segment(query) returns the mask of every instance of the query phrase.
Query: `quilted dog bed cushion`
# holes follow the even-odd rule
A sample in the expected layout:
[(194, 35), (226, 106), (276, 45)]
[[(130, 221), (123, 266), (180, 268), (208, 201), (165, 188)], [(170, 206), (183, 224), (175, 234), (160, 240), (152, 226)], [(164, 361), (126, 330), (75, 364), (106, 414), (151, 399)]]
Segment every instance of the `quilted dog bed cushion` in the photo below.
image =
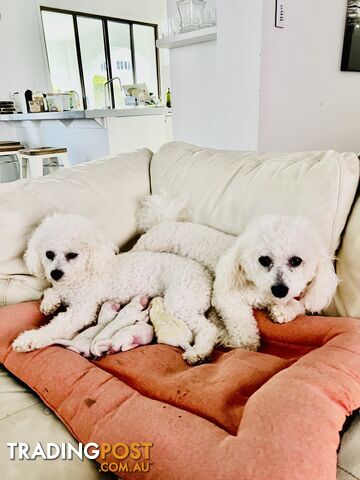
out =
[[(21, 331), (40, 326), (46, 321), (39, 311), (37, 302), (1, 308), (0, 313), (0, 361), (7, 369), (33, 389), (67, 426), (74, 436), (83, 443), (152, 442), (151, 467), (148, 473), (120, 473), (124, 479), (184, 480), (202, 479), (253, 480), (320, 480), (335, 479), (339, 434), (347, 415), (360, 406), (360, 320), (342, 318), (302, 317), (287, 325), (274, 325), (259, 311), (257, 317), (263, 340), (261, 352), (257, 353), (240, 350), (216, 351), (212, 363), (190, 368), (184, 363), (178, 349), (162, 345), (152, 345), (106, 357), (95, 363), (61, 347), (54, 346), (30, 353), (12, 352), (11, 343)], [(106, 461), (117, 461), (109, 455)]]

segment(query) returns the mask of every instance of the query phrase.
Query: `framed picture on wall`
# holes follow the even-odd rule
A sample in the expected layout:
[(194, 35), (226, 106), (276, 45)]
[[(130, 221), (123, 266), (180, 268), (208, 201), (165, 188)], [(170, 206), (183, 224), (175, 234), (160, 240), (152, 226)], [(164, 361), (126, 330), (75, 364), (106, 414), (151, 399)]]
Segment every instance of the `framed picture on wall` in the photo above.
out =
[(341, 67), (341, 71), (360, 71), (360, 0), (348, 0), (346, 20), (343, 49)]

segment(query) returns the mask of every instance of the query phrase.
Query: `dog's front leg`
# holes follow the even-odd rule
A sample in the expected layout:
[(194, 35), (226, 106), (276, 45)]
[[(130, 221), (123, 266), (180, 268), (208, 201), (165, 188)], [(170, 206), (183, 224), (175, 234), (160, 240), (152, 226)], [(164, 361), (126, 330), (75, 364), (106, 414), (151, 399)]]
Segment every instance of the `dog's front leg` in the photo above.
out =
[(305, 314), (305, 308), (302, 302), (296, 299), (292, 299), (287, 303), (283, 305), (279, 304), (280, 305), (274, 305), (268, 308), (269, 315), (271, 319), (274, 323), (278, 323), (281, 324), (290, 322), (296, 318), (297, 316)]
[(54, 344), (59, 339), (66, 339), (70, 340), (75, 336), (77, 332), (93, 322), (96, 318), (98, 308), (96, 303), (93, 305), (84, 307), (69, 307), (66, 312), (62, 312), (57, 315), (46, 325), (40, 328), (24, 332), (17, 337), (13, 343), (13, 349), (17, 351), (26, 352), (36, 350)]
[(219, 315), (220, 315), (228, 333), (227, 338), (222, 340), (222, 344), (234, 348), (243, 348), (248, 350), (255, 351), (260, 347), (260, 338), (256, 320), (253, 314), (253, 310), (252, 306), (245, 302), (244, 298), (235, 291), (226, 289), (218, 291), (214, 290), (213, 294), (212, 303)]
[(61, 299), (56, 289), (52, 288), (48, 288), (48, 289), (44, 291), (44, 293), (42, 301), (40, 305), (40, 311), (45, 315), (50, 315), (56, 312), (61, 305)]

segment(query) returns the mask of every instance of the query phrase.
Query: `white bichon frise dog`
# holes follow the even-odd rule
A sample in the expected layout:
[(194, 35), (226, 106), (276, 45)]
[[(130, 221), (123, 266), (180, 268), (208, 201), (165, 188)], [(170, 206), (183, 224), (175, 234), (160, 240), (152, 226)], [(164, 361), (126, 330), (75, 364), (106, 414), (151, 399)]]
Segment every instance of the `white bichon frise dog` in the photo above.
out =
[(30, 239), (25, 256), (25, 260), (30, 273), (51, 283), (52, 287), (46, 290), (40, 308), (45, 315), (54, 314), (60, 305), (67, 306), (66, 311), (58, 313), (49, 323), (39, 329), (24, 332), (13, 342), (13, 348), (18, 351), (31, 351), (54, 343), (54, 340), (71, 339), (81, 330), (95, 321), (101, 305), (110, 300), (126, 305), (134, 296), (141, 295), (151, 298), (163, 295), (167, 311), (186, 323), (194, 333), (194, 344), (182, 355), (189, 364), (195, 364), (204, 360), (210, 355), (216, 342), (218, 330), (204, 315), (211, 305), (212, 277), (198, 262), (166, 253), (132, 252), (115, 255), (116, 248), (87, 220), (83, 216), (58, 214), (45, 219), (35, 231)]
[(139, 229), (145, 232), (133, 249), (137, 251), (170, 252), (199, 261), (215, 274), (212, 300), (212, 304), (220, 315), (227, 329), (229, 346), (256, 350), (259, 345), (259, 335), (252, 308), (267, 309), (272, 320), (278, 323), (286, 323), (307, 311), (312, 313), (319, 312), (329, 304), (335, 292), (338, 282), (330, 256), (316, 232), (305, 218), (279, 215), (268, 215), (256, 218), (238, 238), (205, 226), (184, 221), (186, 217), (184, 203), (162, 194), (145, 197), (138, 214)]

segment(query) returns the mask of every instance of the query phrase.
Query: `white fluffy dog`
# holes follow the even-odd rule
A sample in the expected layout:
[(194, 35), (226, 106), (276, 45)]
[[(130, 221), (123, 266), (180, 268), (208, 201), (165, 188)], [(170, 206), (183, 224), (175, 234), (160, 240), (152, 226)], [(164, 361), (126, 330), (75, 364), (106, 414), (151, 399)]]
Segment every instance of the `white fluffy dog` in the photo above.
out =
[(319, 312), (329, 304), (335, 292), (338, 282), (330, 256), (316, 232), (305, 218), (276, 215), (268, 215), (256, 218), (238, 238), (205, 226), (184, 221), (186, 217), (183, 203), (162, 194), (146, 197), (138, 214), (139, 229), (146, 232), (134, 247), (135, 251), (172, 252), (198, 261), (215, 273), (212, 303), (223, 320), (229, 335), (227, 342), (230, 346), (256, 350), (259, 345), (259, 335), (252, 308), (267, 308), (270, 316), (276, 323), (286, 323), (307, 311), (312, 313)]
[(52, 344), (59, 339), (71, 339), (81, 330), (95, 321), (101, 305), (109, 299), (125, 305), (136, 295), (150, 297), (163, 296), (167, 311), (185, 322), (194, 333), (195, 339), (194, 344), (184, 352), (184, 359), (192, 365), (204, 360), (210, 355), (217, 338), (218, 330), (205, 316), (205, 312), (209, 309), (211, 301), (212, 280), (210, 274), (197, 262), (166, 253), (132, 252), (115, 255), (116, 248), (85, 218), (77, 215), (57, 215), (46, 218), (35, 231), (29, 241), (25, 259), (29, 272), (37, 277), (47, 279), (53, 286), (46, 290), (40, 307), (42, 312), (47, 315), (54, 314), (60, 305), (67, 306), (66, 311), (58, 313), (49, 323), (39, 329), (24, 332), (13, 342), (13, 348), (18, 351), (30, 351)]

